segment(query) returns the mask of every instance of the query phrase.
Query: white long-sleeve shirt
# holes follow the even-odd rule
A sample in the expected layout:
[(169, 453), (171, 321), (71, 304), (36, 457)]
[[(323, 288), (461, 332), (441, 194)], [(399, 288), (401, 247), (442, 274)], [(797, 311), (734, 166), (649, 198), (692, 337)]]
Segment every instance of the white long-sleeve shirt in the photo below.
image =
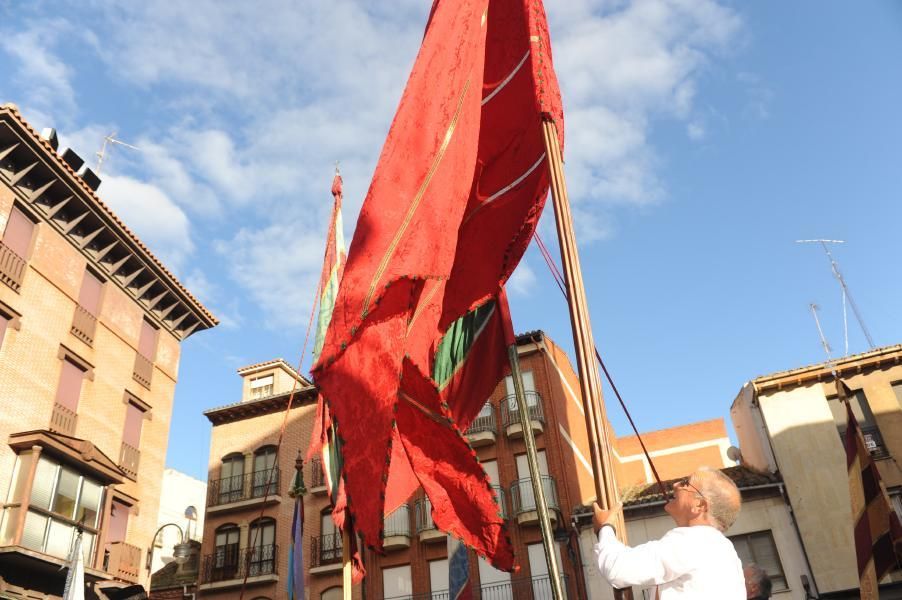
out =
[(600, 530), (595, 548), (596, 561), (602, 574), (614, 587), (621, 588), (633, 586), (658, 586), (660, 600), (677, 600), (683, 598), (698, 600), (745, 600), (746, 593), (741, 563), (731, 542), (716, 528), (709, 526), (675, 527), (660, 539), (634, 547), (629, 547), (620, 542), (611, 527), (604, 527)]

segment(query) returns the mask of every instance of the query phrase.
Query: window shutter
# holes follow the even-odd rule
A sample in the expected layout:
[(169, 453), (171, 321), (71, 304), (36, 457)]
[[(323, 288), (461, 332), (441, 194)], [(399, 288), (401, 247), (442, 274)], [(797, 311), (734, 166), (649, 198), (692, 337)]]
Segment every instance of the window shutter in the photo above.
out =
[(49, 511), (52, 497), (53, 488), (57, 474), (57, 465), (43, 458), (39, 459), (36, 469), (34, 481), (32, 485), (30, 504)]
[(129, 402), (127, 405), (127, 409), (123, 437), (124, 442), (136, 449), (139, 449), (140, 440), (144, 417), (144, 413), (140, 408)]
[(102, 282), (89, 271), (85, 270), (78, 300), (79, 305), (96, 318), (99, 313), (102, 286)]
[(3, 341), (8, 324), (9, 320), (2, 314), (0, 314), (0, 348), (2, 348)]
[(116, 542), (124, 542), (126, 535), (130, 507), (114, 499), (111, 506), (111, 514), (107, 534), (107, 540), (109, 543)]
[(23, 259), (27, 259), (28, 250), (30, 246), (34, 228), (34, 223), (29, 219), (19, 210), (13, 207), (9, 215), (3, 239), (3, 244)]
[(138, 352), (149, 361), (153, 362), (155, 358), (158, 330), (146, 320), (142, 320), (142, 325), (139, 339)]
[(84, 372), (77, 366), (68, 360), (63, 359), (61, 372), (56, 399), (57, 403), (67, 408), (73, 412), (77, 412), (82, 383), (84, 376)]

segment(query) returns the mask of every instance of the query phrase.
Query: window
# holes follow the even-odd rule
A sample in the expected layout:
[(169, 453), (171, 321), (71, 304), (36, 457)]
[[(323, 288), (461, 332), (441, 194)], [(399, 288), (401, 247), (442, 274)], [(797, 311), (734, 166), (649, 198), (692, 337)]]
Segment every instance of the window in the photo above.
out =
[(258, 520), (251, 524), (249, 532), (249, 574), (253, 576), (273, 573), (275, 569), (275, 522), (271, 517)]
[[(853, 396), (849, 401), (851, 405), (853, 414), (858, 422), (866, 447), (874, 458), (884, 457), (888, 456), (887, 450), (884, 444), (878, 427), (863, 390), (855, 390)], [(828, 396), (827, 400), (839, 432), (840, 436), (844, 436), (847, 426), (847, 419), (846, 408), (836, 395)]]
[(213, 581), (220, 581), (233, 578), (237, 575), (238, 567), (240, 530), (237, 525), (227, 524), (215, 529), (215, 546), (213, 562)]
[(86, 269), (84, 273), (82, 283), (80, 290), (78, 304), (94, 317), (98, 317), (99, 313), (103, 284), (101, 280)]
[(219, 504), (234, 502), (241, 500), (243, 495), (244, 465), (244, 456), (240, 454), (232, 454), (223, 458), (220, 477)]
[(123, 442), (131, 446), (136, 449), (140, 447), (140, 440), (144, 418), (145, 418), (145, 411), (140, 407), (130, 402), (126, 402), (126, 415), (123, 433)]
[(496, 569), (481, 556), (478, 559), (478, 568), (481, 592), (482, 598), (488, 598), (500, 600), (512, 600), (513, 596), (511, 586), (511, 578), (509, 573)]
[(62, 365), (55, 403), (62, 406), (76, 414), (80, 396), (82, 384), (86, 371), (66, 357), (61, 361)]
[(87, 561), (91, 560), (98, 527), (98, 515), (102, 504), (103, 488), (99, 483), (60, 463), (42, 455), (38, 461), (21, 542), (23, 546), (61, 558), (67, 558), (74, 540), (76, 528), (79, 524), (84, 528), (82, 543)]
[(18, 209), (13, 207), (8, 218), (2, 241), (5, 246), (23, 260), (27, 260), (35, 225), (27, 216)]
[[(535, 385), (532, 371), (524, 371), (521, 373), (523, 384), (523, 389), (525, 393), (528, 406), (535, 406), (538, 402), (538, 397), (535, 391)], [(505, 376), (505, 385), (509, 408), (512, 412), (518, 410), (513, 380), (512, 376)]]
[(341, 587), (333, 587), (326, 590), (321, 593), (320, 600), (343, 600), (343, 592)]
[(9, 320), (4, 313), (0, 313), (0, 348), (2, 348), (3, 341), (7, 327), (8, 328)]
[(728, 537), (732, 542), (743, 565), (754, 563), (763, 568), (773, 582), (773, 591), (778, 591), (788, 589), (785, 577), (771, 531), (767, 531), (733, 536)]
[(270, 374), (265, 376), (259, 377), (251, 380), (251, 399), (257, 399), (267, 397), (273, 394), (274, 388), (274, 375)]
[[(4, 338), (7, 332), (7, 330), (12, 329), (18, 330), (20, 327), (19, 314), (2, 302), (0, 302), (0, 350), (2, 350)], [(0, 278), (2, 278), (2, 273), (0, 273)]]
[(142, 323), (138, 346), (138, 353), (152, 363), (155, 359), (158, 337), (158, 330), (149, 322), (145, 318)]
[(900, 407), (902, 407), (902, 381), (892, 383), (892, 388), (894, 392)]
[(429, 561), (430, 584), (431, 596), (432, 600), (442, 600), (448, 597), (449, 583), (449, 563), (448, 559), (442, 559)]
[(902, 487), (888, 492), (890, 503), (900, 520), (902, 520)]
[(275, 467), (277, 454), (275, 446), (267, 446), (256, 450), (254, 457), (253, 482), (252, 494), (254, 498), (262, 497), (267, 494), (272, 495), (278, 495), (278, 480), (279, 470)]
[(383, 598), (386, 600), (392, 600), (406, 598), (411, 598), (412, 589), (410, 564), (396, 567), (382, 569), (383, 589)]
[(108, 543), (123, 542), (125, 541), (130, 511), (129, 506), (117, 500), (113, 500), (111, 504), (111, 511), (109, 523), (106, 534)]
[[(532, 580), (533, 598), (547, 598), (552, 597), (551, 584), (543, 543), (527, 545), (527, 552)], [(554, 550), (558, 564), (563, 570), (563, 564), (560, 551), (560, 544), (554, 543)]]

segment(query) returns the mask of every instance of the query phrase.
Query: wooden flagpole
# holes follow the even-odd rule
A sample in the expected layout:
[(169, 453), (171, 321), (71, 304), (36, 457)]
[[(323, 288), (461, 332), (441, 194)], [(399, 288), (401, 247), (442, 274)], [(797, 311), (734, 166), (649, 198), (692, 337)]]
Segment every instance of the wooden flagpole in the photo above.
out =
[[(521, 427), (525, 443), (527, 460), (540, 527), (553, 600), (565, 600), (560, 573), (560, 568), (554, 548), (554, 542), (547, 502), (545, 496), (543, 483), (538, 462), (536, 445), (522, 379), (522, 374), (519, 363), (518, 347), (516, 341), (508, 348), (511, 373), (520, 419)], [(521, 495), (523, 489), (518, 487)]]
[(352, 600), (352, 575), (350, 549), (350, 536), (346, 527), (342, 532), (343, 563), (342, 570), (342, 587), (344, 600)]
[[(585, 414), (592, 464), (594, 472), (596, 497), (602, 507), (608, 509), (618, 504), (619, 498), (613, 470), (613, 463), (600, 377), (594, 359), (593, 351), (595, 347), (589, 315), (567, 192), (559, 141), (555, 125), (552, 120), (544, 119), (543, 131), (550, 174), (552, 195), (563, 270), (566, 285), (579, 377), (580, 389)], [(617, 534), (623, 542), (627, 541), (622, 511), (618, 516)], [(631, 588), (615, 591), (615, 598), (632, 599)]]

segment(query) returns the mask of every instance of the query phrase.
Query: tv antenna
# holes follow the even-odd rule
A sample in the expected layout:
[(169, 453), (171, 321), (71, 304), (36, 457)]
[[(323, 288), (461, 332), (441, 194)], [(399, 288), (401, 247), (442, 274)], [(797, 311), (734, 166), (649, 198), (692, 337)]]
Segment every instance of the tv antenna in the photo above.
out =
[(820, 244), (829, 260), (831, 265), (832, 273), (840, 285), (842, 292), (843, 317), (844, 333), (845, 355), (848, 355), (848, 331), (847, 304), (850, 306), (863, 333), (871, 349), (875, 347), (874, 341), (864, 322), (863, 318), (856, 304), (853, 299), (848, 286), (841, 272), (837, 263), (829, 249), (828, 244), (844, 244), (845, 240), (815, 239), (808, 240), (796, 240), (796, 243), (816, 243)]
[(815, 321), (821, 343), (827, 357), (828, 361), (832, 363), (832, 350), (825, 336), (821, 326), (817, 312), (819, 307), (816, 303), (810, 303), (809, 307)]
[(104, 137), (103, 144), (101, 150), (96, 153), (98, 160), (97, 162), (96, 173), (99, 177), (104, 159), (107, 154), (107, 148), (109, 144), (111, 151), (113, 145), (120, 145), (140, 152), (140, 149), (132, 145), (115, 138), (117, 134), (115, 131)]

